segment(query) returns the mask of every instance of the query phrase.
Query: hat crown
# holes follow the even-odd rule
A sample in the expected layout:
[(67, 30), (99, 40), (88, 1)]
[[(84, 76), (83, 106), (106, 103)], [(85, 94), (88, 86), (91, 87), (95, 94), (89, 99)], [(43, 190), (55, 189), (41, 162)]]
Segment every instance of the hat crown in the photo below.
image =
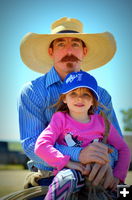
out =
[(92, 90), (93, 93), (97, 100), (99, 99), (98, 90), (98, 85), (96, 79), (88, 73), (84, 71), (81, 71), (77, 72), (73, 72), (68, 74), (64, 80), (61, 93), (64, 94), (65, 94), (75, 89), (83, 87), (87, 88), (91, 90)]
[(51, 26), (51, 33), (54, 34), (59, 33), (59, 32), (68, 30), (73, 31), (80, 33), (84, 32), (83, 31), (83, 25), (79, 20), (72, 18), (70, 18), (64, 17), (54, 22)]

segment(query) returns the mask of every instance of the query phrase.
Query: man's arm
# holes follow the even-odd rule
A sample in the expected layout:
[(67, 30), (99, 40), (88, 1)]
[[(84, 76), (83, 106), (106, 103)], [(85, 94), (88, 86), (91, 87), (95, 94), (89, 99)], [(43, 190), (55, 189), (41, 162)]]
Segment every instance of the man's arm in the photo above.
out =
[(117, 118), (112, 104), (112, 100), (110, 95), (104, 88), (98, 87), (98, 91), (100, 99), (99, 102), (106, 107), (104, 108), (99, 107), (98, 111), (97, 112), (99, 113), (101, 109), (102, 109), (104, 113), (105, 113), (107, 117), (116, 129), (121, 136), (122, 136), (122, 134)]
[[(26, 155), (32, 160), (45, 165), (45, 162), (39, 158), (39, 157), (34, 154), (34, 148), (36, 140), (38, 136), (46, 126), (46, 121), (43, 115), (43, 111), (41, 103), (42, 102), (40, 94), (38, 94), (38, 92), (31, 83), (28, 83), (23, 89), (20, 96), (18, 103), (19, 119), (20, 137), (23, 149)], [(43, 104), (45, 103), (43, 98)]]

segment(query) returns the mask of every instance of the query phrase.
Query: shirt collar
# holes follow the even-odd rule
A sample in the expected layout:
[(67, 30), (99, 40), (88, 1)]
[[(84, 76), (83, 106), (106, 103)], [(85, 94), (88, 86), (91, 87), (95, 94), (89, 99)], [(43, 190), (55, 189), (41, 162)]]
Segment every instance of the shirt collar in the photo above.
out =
[(46, 83), (46, 87), (47, 87), (57, 82), (62, 82), (60, 77), (56, 71), (54, 67), (54, 65), (48, 73), (47, 72)]

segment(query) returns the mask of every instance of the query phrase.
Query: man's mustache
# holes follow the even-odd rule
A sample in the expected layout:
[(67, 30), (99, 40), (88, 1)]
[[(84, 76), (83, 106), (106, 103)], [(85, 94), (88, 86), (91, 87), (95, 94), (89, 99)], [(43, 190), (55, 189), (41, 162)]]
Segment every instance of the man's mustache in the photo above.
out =
[(69, 55), (71, 56), (68, 55), (64, 56), (61, 60), (61, 62), (66, 62), (70, 61), (73, 62), (78, 61), (82, 61), (80, 59), (73, 55)]

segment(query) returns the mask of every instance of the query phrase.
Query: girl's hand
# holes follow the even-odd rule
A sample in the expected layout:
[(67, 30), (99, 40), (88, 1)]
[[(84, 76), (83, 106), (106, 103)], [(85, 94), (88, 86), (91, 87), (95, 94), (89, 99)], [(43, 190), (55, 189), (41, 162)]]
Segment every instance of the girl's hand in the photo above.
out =
[(85, 166), (82, 164), (78, 162), (69, 161), (67, 165), (65, 167), (72, 169), (74, 169), (80, 171), (82, 174), (83, 176), (85, 171), (86, 174), (85, 170)]

